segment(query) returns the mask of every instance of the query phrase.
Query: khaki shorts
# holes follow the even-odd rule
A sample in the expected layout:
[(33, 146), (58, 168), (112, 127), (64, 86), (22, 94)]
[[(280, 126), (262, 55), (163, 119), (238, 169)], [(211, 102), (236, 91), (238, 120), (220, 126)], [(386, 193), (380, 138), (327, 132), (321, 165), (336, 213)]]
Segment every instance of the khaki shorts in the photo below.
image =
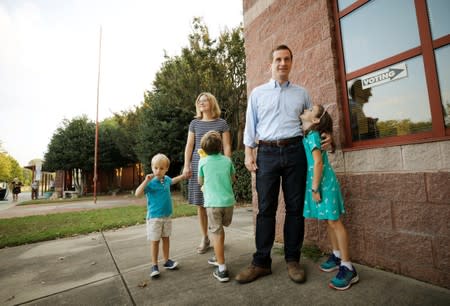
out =
[(214, 234), (219, 234), (223, 232), (223, 226), (227, 226), (226, 227), (230, 225), (232, 221), (233, 211), (234, 207), (233, 206), (231, 207), (224, 207), (210, 208), (206, 208), (208, 218), (209, 230), (209, 231)]
[(172, 227), (172, 220), (169, 216), (165, 218), (155, 218), (147, 219), (147, 240), (155, 241), (159, 241), (162, 237), (168, 237), (171, 235)]

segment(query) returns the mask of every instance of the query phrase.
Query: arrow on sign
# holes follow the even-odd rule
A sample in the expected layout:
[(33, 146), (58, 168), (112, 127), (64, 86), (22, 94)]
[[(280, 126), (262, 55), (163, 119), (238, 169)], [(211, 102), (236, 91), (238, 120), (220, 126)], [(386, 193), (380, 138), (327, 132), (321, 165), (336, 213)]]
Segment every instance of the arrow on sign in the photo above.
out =
[[(405, 77), (407, 76), (406, 69), (406, 65), (404, 64), (400, 64), (399, 67), (392, 67), (387, 70), (384, 71), (367, 77), (362, 79), (362, 85), (363, 89), (380, 85), (384, 83), (389, 82), (397, 78), (398, 77)], [(404, 74), (401, 73), (405, 72)], [(398, 75), (402, 74), (401, 76)]]

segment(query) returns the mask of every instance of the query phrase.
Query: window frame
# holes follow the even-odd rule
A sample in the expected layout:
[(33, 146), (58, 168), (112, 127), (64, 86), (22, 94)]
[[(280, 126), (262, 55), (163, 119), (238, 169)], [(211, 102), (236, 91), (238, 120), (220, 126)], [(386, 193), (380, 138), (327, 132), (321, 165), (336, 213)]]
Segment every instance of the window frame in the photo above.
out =
[[(340, 80), (340, 87), (342, 91), (342, 107), (344, 123), (345, 138), (346, 142), (343, 149), (346, 150), (375, 147), (428, 142), (433, 141), (445, 140), (450, 138), (450, 127), (445, 128), (444, 118), (437, 71), (434, 50), (440, 47), (450, 44), (450, 34), (433, 40), (430, 26), (426, 0), (414, 0), (417, 21), (419, 33), (420, 46), (418, 46), (356, 70), (350, 73), (346, 73), (345, 68), (343, 48), (340, 24), (340, 19), (369, 2), (369, 0), (359, 0), (342, 10), (338, 11), (338, 0), (333, 0), (333, 5), (338, 63)], [(423, 60), (426, 85), (427, 86), (432, 126), (432, 130), (408, 135), (386, 137), (366, 140), (362, 141), (353, 141), (351, 128), (349, 108), (349, 102), (347, 86), (347, 82), (356, 78), (412, 58), (418, 56), (422, 56)]]

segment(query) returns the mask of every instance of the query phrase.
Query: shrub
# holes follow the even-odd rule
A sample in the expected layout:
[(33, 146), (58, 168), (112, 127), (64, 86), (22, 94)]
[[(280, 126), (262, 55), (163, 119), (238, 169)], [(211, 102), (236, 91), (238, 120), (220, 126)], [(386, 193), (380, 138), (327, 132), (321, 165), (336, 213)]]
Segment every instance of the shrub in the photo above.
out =
[(183, 198), (187, 200), (188, 198), (188, 181), (189, 181), (187, 178), (186, 180), (182, 180), (179, 184), (180, 190), (183, 197)]
[(233, 185), (233, 187), (237, 203), (238, 202), (252, 202), (251, 178), (251, 174), (246, 168), (244, 163), (245, 157), (244, 151), (240, 150), (241, 151), (236, 151), (232, 153), (232, 159), (236, 172), (236, 181)]

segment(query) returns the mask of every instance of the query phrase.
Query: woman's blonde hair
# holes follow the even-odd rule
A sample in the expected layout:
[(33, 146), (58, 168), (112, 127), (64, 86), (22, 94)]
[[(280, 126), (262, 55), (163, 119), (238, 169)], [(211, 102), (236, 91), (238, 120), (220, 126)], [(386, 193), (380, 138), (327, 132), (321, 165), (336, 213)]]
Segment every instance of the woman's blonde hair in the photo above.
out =
[(219, 118), (221, 114), (221, 111), (219, 105), (215, 96), (208, 92), (203, 92), (198, 95), (198, 96), (195, 102), (196, 110), (196, 114), (195, 118), (199, 119), (203, 119), (203, 115), (199, 108), (198, 102), (202, 96), (206, 96), (210, 104), (211, 110), (212, 115), (213, 119)]

